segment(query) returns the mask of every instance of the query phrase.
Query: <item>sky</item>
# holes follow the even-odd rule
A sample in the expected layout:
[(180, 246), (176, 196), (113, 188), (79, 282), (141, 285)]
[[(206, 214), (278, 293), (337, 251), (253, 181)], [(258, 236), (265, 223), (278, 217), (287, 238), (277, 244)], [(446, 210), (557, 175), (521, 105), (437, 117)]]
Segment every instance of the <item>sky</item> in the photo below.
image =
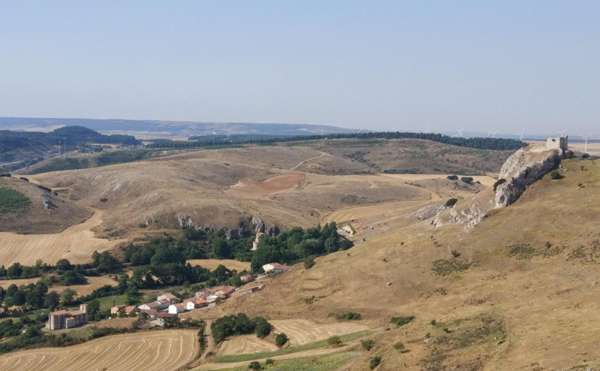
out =
[(256, 0), (136, 1), (0, 1), (0, 116), (153, 119), (229, 122), (314, 123), (375, 130), (472, 131), (492, 133), (568, 133), (572, 135), (600, 135), (600, 1), (529, 1), (525, 0), (451, 1)]

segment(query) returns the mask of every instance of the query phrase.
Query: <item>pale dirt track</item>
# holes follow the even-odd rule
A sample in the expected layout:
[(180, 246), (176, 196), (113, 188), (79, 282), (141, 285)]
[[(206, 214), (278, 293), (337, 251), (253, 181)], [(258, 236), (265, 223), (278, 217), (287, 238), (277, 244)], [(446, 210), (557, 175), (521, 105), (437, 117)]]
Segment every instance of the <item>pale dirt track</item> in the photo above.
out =
[(7, 232), (0, 232), (0, 264), (7, 266), (15, 262), (25, 265), (33, 265), (39, 259), (46, 263), (53, 264), (61, 258), (66, 258), (72, 263), (81, 263), (90, 262), (93, 251), (102, 251), (111, 249), (122, 241), (97, 238), (92, 230), (102, 224), (102, 212), (96, 211), (93, 216), (83, 223), (68, 228), (61, 233), (53, 234), (43, 234), (23, 235)]
[(101, 370), (120, 371), (141, 370), (148, 371), (153, 370), (162, 371), (182, 368), (196, 357), (199, 348), (195, 330), (169, 330), (110, 336), (82, 344), (63, 348), (45, 348), (23, 351), (0, 356), (0, 370), (7, 371), (78, 371), (85, 370), (92, 371)]

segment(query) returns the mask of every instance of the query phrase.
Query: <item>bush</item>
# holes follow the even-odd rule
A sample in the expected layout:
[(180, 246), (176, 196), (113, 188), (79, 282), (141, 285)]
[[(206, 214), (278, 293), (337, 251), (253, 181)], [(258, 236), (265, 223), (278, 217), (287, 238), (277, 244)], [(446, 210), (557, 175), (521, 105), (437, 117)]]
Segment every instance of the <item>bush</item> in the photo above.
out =
[(400, 327), (405, 325), (413, 321), (416, 318), (413, 316), (397, 316), (391, 318), (390, 323), (391, 323), (397, 326), (395, 327)]
[(309, 269), (313, 267), (315, 264), (315, 260), (313, 256), (309, 256), (304, 259), (304, 265), (305, 269)]
[(553, 170), (550, 175), (552, 180), (559, 180), (563, 178), (563, 175), (557, 170)]
[(275, 361), (274, 360), (269, 358), (269, 359), (266, 360), (265, 363), (267, 366), (271, 366), (275, 364)]
[(261, 370), (262, 368), (261, 364), (255, 360), (248, 365), (248, 369), (253, 370)]
[(369, 351), (373, 348), (375, 344), (374, 340), (370, 339), (366, 339), (368, 340), (363, 340), (361, 341), (361, 345), (365, 350)]
[(451, 198), (447, 200), (445, 204), (445, 207), (450, 208), (454, 207), (458, 201), (459, 200), (455, 198)]
[(339, 336), (333, 336), (327, 339), (328, 346), (329, 345), (333, 347), (338, 347), (344, 344), (343, 343), (343, 342)]
[(448, 175), (447, 178), (449, 180), (454, 181), (458, 180), (458, 176), (456, 175)]
[(461, 181), (467, 184), (473, 184), (474, 179), (471, 177), (461, 177)]
[(342, 312), (344, 313), (339, 313), (335, 315), (336, 319), (339, 320), (360, 320), (362, 317), (360, 313), (354, 312)]
[(275, 342), (278, 347), (281, 347), (287, 343), (289, 339), (285, 333), (281, 333), (277, 335), (275, 339)]
[(383, 359), (379, 356), (373, 356), (369, 361), (369, 367), (370, 369), (374, 369), (380, 365), (382, 360)]

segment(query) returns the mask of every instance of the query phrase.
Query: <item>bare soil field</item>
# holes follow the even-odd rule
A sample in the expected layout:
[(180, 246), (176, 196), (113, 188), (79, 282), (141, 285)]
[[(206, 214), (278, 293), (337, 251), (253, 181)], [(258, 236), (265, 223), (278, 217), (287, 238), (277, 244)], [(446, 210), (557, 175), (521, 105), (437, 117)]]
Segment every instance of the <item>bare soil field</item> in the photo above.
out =
[(52, 371), (109, 370), (113, 371), (148, 370), (176, 370), (186, 365), (196, 357), (199, 350), (198, 342), (195, 330), (168, 330), (118, 335), (102, 338), (78, 345), (62, 348), (43, 348), (18, 352), (0, 356), (0, 369), (4, 371), (30, 371), (39, 370)]
[(15, 262), (27, 265), (34, 265), (38, 259), (48, 263), (53, 264), (61, 258), (66, 258), (73, 263), (80, 263), (89, 262), (92, 252), (109, 250), (123, 241), (119, 240), (109, 240), (96, 237), (94, 230), (102, 224), (103, 218), (103, 212), (97, 211), (93, 216), (84, 222), (70, 227), (59, 233), (49, 234), (38, 234), (24, 235), (8, 232), (0, 232), (0, 264), (7, 266)]
[(230, 188), (238, 191), (259, 194), (268, 194), (288, 190), (294, 188), (299, 187), (305, 179), (305, 175), (302, 173), (289, 173), (289, 174), (274, 176), (262, 181), (257, 181), (250, 179), (241, 180)]
[(186, 262), (189, 263), (193, 266), (201, 266), (210, 270), (214, 270), (216, 268), (220, 265), (222, 265), (229, 269), (238, 271), (239, 272), (246, 270), (246, 272), (250, 270), (250, 262), (242, 262), (237, 260), (229, 259), (193, 259)]
[[(54, 285), (49, 288), (49, 291), (61, 292), (68, 288), (76, 291), (78, 296), (88, 295), (89, 294), (96, 289), (106, 285), (116, 285), (117, 281), (113, 280), (110, 276), (100, 276), (96, 277), (87, 277), (89, 283), (85, 285), (74, 285), (68, 286), (58, 285)], [(12, 284), (19, 286), (25, 285), (39, 281), (40, 278), (30, 278), (27, 279), (0, 280), (0, 287), (5, 289)]]

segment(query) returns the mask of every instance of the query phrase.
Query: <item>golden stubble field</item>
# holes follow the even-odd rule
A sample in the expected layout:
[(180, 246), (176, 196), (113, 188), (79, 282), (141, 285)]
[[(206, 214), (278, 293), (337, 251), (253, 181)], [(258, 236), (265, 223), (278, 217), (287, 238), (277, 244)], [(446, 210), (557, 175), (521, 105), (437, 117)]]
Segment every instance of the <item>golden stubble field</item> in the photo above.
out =
[(123, 241), (118, 239), (110, 240), (97, 237), (94, 230), (102, 224), (104, 212), (96, 210), (92, 217), (82, 223), (70, 227), (59, 233), (45, 234), (33, 234), (25, 235), (9, 232), (0, 232), (0, 264), (7, 266), (13, 263), (18, 262), (24, 265), (34, 265), (38, 259), (49, 264), (55, 264), (60, 258), (66, 258), (72, 263), (80, 263), (89, 262), (94, 251), (100, 251), (109, 250)]
[(105, 370), (118, 371), (143, 370), (175, 370), (183, 367), (195, 359), (199, 351), (198, 341), (195, 330), (166, 330), (109, 336), (78, 345), (62, 348), (43, 348), (16, 352), (0, 356), (0, 369), (4, 371), (32, 371), (36, 370), (55, 371)]

